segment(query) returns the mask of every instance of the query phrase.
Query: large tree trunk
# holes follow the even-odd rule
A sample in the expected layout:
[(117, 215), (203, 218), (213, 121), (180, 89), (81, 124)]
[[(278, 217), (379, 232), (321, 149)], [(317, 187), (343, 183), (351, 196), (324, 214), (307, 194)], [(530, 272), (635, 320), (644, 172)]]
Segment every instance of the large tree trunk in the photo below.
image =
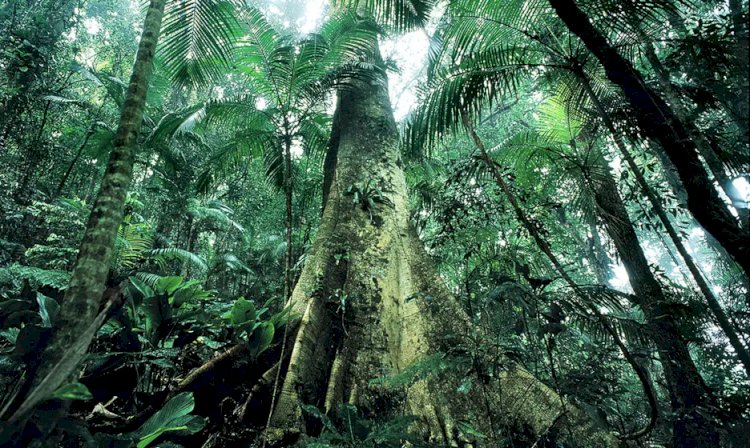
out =
[[(669, 74), (657, 56), (653, 44), (641, 29), (638, 23), (633, 25), (637, 33), (647, 61), (652, 68), (666, 100), (673, 109), (677, 117), (683, 122), (693, 138), (697, 148), (720, 187), (730, 200), (737, 213), (743, 229), (747, 232), (750, 222), (748, 218), (750, 211), (747, 203), (740, 192), (734, 184), (717, 152), (719, 149), (709, 141), (706, 137), (689, 119), (689, 112), (683, 107), (679, 96), (672, 86)], [(576, 74), (582, 77), (582, 72)], [(671, 169), (671, 163), (667, 166)]]
[[(43, 355), (42, 363), (33, 380), (34, 388), (29, 395), (43, 399), (48, 397), (39, 390), (53, 390), (68, 379), (85, 353), (95, 333), (86, 331), (97, 315), (102, 304), (102, 297), (110, 268), (116, 235), (123, 218), (125, 197), (131, 180), (137, 142), (145, 106), (147, 92), (153, 68), (153, 60), (160, 29), (166, 0), (151, 0), (145, 21), (142, 35), (113, 147), (104, 177), (88, 221), (87, 227), (72, 274), (70, 284), (63, 299), (52, 339)], [(80, 355), (77, 360), (70, 356), (74, 352)]]
[(660, 285), (651, 271), (614, 181), (607, 169), (597, 170), (602, 173), (594, 180), (584, 171), (584, 176), (594, 193), (597, 206), (624, 265), (639, 308), (643, 311), (650, 337), (656, 345), (667, 382), (673, 413), (673, 436), (676, 447), (717, 447), (719, 442), (717, 430), (704, 414), (710, 406), (710, 396), (700, 375), (690, 356), (687, 344), (679, 332), (675, 318), (667, 306), (668, 302)]
[[(398, 149), (398, 134), (389, 100), (384, 73), (377, 73), (375, 82), (370, 75), (339, 94), (330, 157), (325, 168), (333, 177), (328, 181), (325, 206), (316, 241), (292, 295), (293, 310), (302, 317), (289, 364), (271, 420), (270, 439), (277, 440), (296, 432), (315, 432), (314, 426), (301, 409), (302, 404), (314, 405), (334, 415), (340, 403), (354, 403), (365, 417), (386, 418), (402, 413), (419, 416), (424, 436), (438, 446), (454, 443), (458, 431), (455, 421), (468, 418), (482, 428), (491, 428), (488, 416), (477, 412), (477, 392), (458, 394), (437, 376), (394, 391), (370, 383), (375, 378), (398, 373), (425, 355), (448, 351), (469, 329), (469, 322), (441, 281), (409, 221), (407, 192)], [(558, 428), (576, 446), (615, 446), (614, 438), (597, 428), (590, 419), (520, 367), (513, 367), (487, 385), (485, 397), (497, 404), (496, 411), (541, 433)]]
[(688, 208), (700, 224), (719, 241), (750, 277), (750, 242), (718, 194), (702, 165), (697, 153), (696, 146), (685, 126), (661, 97), (657, 93), (647, 86), (642, 76), (631, 63), (621, 56), (594, 27), (574, 0), (549, 0), (550, 4), (570, 30), (579, 37), (605, 68), (609, 80), (620, 87), (633, 108), (640, 127), (646, 136), (659, 143), (675, 166), (688, 194)]

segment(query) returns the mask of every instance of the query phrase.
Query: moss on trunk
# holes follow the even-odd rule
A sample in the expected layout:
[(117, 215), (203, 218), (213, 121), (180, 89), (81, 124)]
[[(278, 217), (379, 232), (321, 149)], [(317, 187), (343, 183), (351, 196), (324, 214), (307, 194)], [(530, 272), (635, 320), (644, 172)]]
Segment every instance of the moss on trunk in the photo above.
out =
[[(452, 342), (446, 336), (468, 334), (471, 325), (436, 273), (434, 265), (409, 222), (407, 190), (399, 156), (398, 133), (390, 105), (385, 77), (381, 73), (376, 79), (359, 80), (349, 89), (339, 92), (332, 144), (336, 160), (325, 163), (330, 179), (327, 183), (327, 198), (317, 238), (292, 296), (293, 310), (302, 317), (289, 364), (271, 420), (270, 440), (279, 440), (294, 432), (315, 432), (315, 424), (307, 419), (300, 406), (306, 403), (334, 413), (338, 403), (354, 403), (366, 418), (387, 418), (401, 413), (418, 416), (420, 432), (435, 444), (452, 446), (458, 433), (455, 422), (462, 420), (478, 421), (480, 429), (490, 425), (485, 414), (476, 411), (477, 391), (458, 397), (448, 378), (429, 377), (396, 391), (374, 385), (371, 380), (400, 372), (426, 355), (445, 351)], [(568, 428), (566, 437), (577, 446), (615, 446), (614, 438), (599, 429), (586, 416), (563, 401), (557, 394), (519, 367), (513, 367), (484, 390), (494, 411), (541, 434), (560, 424)]]

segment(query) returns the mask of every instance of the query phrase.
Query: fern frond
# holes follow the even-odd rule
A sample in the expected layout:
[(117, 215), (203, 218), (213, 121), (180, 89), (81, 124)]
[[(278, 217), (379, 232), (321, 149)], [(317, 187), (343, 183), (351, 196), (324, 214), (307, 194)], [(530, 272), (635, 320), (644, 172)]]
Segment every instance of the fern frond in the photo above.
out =
[(18, 264), (13, 264), (7, 267), (0, 268), (0, 271), (7, 271), (7, 277), (15, 279), (28, 280), (31, 286), (35, 288), (39, 288), (43, 286), (50, 286), (57, 289), (62, 290), (67, 288), (70, 278), (70, 274), (64, 271), (43, 269), (31, 266), (26, 266)]
[(169, 248), (151, 249), (148, 253), (160, 267), (160, 268), (165, 269), (168, 261), (175, 260), (184, 263), (188, 263), (202, 271), (207, 271), (207, 263), (204, 257), (183, 249), (171, 247), (173, 248)]

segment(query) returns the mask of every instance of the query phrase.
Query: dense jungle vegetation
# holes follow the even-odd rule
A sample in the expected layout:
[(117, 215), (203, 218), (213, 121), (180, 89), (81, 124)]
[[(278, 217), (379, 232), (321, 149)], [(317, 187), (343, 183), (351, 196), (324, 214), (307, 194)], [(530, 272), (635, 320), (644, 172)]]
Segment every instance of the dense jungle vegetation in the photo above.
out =
[(748, 140), (748, 1), (735, 0), (0, 0), (0, 447), (454, 447), (473, 448), (750, 447), (750, 151)]

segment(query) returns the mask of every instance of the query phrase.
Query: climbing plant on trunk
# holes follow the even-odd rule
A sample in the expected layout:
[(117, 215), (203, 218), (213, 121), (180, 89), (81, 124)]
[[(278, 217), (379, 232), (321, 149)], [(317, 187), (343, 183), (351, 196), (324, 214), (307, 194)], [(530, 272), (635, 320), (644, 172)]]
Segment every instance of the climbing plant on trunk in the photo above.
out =
[[(409, 221), (407, 194), (399, 149), (399, 139), (389, 99), (383, 63), (375, 53), (376, 69), (338, 92), (332, 143), (335, 159), (328, 161), (328, 193), (317, 237), (292, 295), (292, 309), (301, 317), (289, 361), (272, 416), (269, 437), (278, 441), (295, 433), (312, 431), (315, 425), (305, 408), (312, 405), (335, 415), (341, 403), (355, 404), (365, 416), (387, 418), (403, 402), (407, 414), (419, 416), (424, 436), (437, 443), (453, 444), (460, 431), (456, 423), (470, 413), (473, 394), (458, 398), (444, 382), (417, 379), (398, 392), (381, 388), (372, 379), (397, 375), (421, 360), (448, 351), (456, 338), (467, 332), (470, 324), (440, 279)], [(582, 413), (520, 367), (510, 367), (490, 387), (493, 402), (503, 403), (509, 418), (525, 423), (539, 435), (554, 426), (565, 428), (564, 434), (581, 446), (612, 446), (615, 440), (592, 423)], [(488, 416), (479, 417), (482, 427), (489, 427)]]

